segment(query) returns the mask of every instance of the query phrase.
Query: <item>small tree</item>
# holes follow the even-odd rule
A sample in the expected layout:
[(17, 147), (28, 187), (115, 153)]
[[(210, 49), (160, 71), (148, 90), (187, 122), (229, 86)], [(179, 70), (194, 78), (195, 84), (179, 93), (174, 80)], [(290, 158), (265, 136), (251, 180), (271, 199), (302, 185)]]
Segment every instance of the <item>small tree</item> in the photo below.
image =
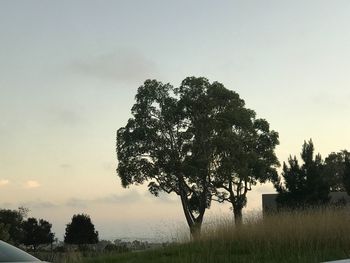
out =
[(330, 184), (325, 173), (323, 161), (320, 154), (314, 155), (314, 146), (312, 141), (310, 138), (309, 142), (304, 141), (302, 148), (301, 157), (304, 163), (300, 166), (296, 157), (292, 158), (291, 155), (288, 160), (288, 165), (284, 162), (282, 176), (285, 182), (281, 183), (281, 178), (275, 183), (275, 187), (278, 192), (277, 202), (280, 207), (295, 208), (304, 208), (310, 206), (317, 206), (325, 204), (329, 201)]
[(73, 215), (71, 223), (67, 224), (66, 230), (64, 238), (64, 242), (68, 244), (75, 244), (79, 245), (90, 244), (94, 244), (98, 242), (98, 233), (95, 229), (94, 225), (91, 220), (89, 215), (83, 214), (76, 214), (78, 215)]
[(22, 243), (27, 246), (32, 246), (35, 252), (37, 248), (37, 247), (42, 244), (52, 244), (54, 240), (54, 235), (51, 231), (52, 225), (48, 222), (42, 219), (39, 220), (39, 221), (35, 218), (28, 218), (27, 220), (22, 223), (23, 233), (23, 238)]

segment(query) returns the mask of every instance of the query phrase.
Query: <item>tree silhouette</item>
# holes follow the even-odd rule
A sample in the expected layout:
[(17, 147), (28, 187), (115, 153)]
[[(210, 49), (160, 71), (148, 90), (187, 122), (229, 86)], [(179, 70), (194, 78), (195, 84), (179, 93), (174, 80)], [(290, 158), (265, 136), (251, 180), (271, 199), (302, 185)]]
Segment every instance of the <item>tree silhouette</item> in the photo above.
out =
[(0, 240), (7, 241), (9, 241), (10, 237), (9, 230), (9, 225), (5, 225), (4, 223), (0, 223)]
[[(280, 165), (274, 151), (275, 147), (279, 143), (278, 138), (278, 133), (274, 131), (270, 131), (268, 121), (261, 119), (255, 119), (255, 113), (244, 108), (243, 104), (239, 107), (231, 106), (225, 115), (235, 117), (221, 118), (222, 122), (221, 128), (217, 134), (217, 140), (215, 144), (217, 147), (217, 158), (214, 164), (216, 172), (212, 182), (216, 190), (217, 201), (222, 202), (226, 201), (231, 203), (236, 225), (240, 225), (242, 221), (242, 209), (247, 203), (247, 192), (251, 190), (258, 182), (263, 183), (267, 181), (276, 181), (278, 176), (276, 168)], [(241, 112), (239, 120), (235, 118)]]
[(325, 174), (330, 185), (330, 190), (334, 192), (335, 191), (347, 191), (349, 188), (349, 166), (350, 154), (347, 150), (343, 150), (339, 152), (333, 152), (329, 154), (325, 160)]
[(124, 187), (134, 184), (141, 184), (148, 181), (149, 191), (157, 197), (161, 191), (168, 193), (176, 193), (180, 198), (184, 214), (193, 237), (199, 234), (205, 210), (210, 206), (211, 199), (209, 171), (209, 164), (211, 156), (210, 143), (211, 122), (209, 117), (210, 107), (207, 94), (210, 89), (214, 88), (215, 84), (210, 84), (205, 78), (186, 78), (178, 89), (168, 84), (164, 84), (155, 80), (147, 80), (138, 90), (136, 97), (136, 102), (132, 108), (133, 118), (129, 119), (127, 125), (118, 130), (117, 135), (118, 174)]
[(42, 219), (39, 220), (39, 221), (35, 218), (29, 218), (22, 223), (23, 232), (23, 236), (22, 243), (27, 246), (32, 246), (35, 252), (40, 243), (41, 244), (52, 244), (54, 240), (54, 235), (51, 231), (51, 229), (52, 225), (48, 222)]
[(350, 156), (347, 156), (344, 161), (344, 165), (343, 180), (344, 187), (348, 195), (350, 195)]
[(21, 206), (18, 210), (2, 209), (0, 211), (0, 224), (3, 224), (6, 228), (9, 235), (9, 242), (15, 244), (15, 245), (19, 245), (23, 237), (22, 224), (23, 220), (27, 215), (28, 209), (26, 209), (22, 207)]
[[(153, 80), (147, 80), (138, 90), (135, 103), (131, 110), (133, 117), (129, 119), (125, 127), (120, 128), (117, 133), (118, 174), (124, 187), (134, 184), (141, 184), (148, 181), (149, 191), (157, 197), (161, 191), (168, 193), (176, 193), (180, 198), (182, 207), (193, 238), (199, 234), (205, 211), (210, 205), (213, 195), (218, 195), (221, 201), (226, 201), (223, 191), (216, 188), (224, 188), (233, 181), (240, 168), (245, 165), (260, 172), (268, 169), (258, 169), (258, 160), (268, 157), (267, 153), (279, 142), (277, 133), (269, 131), (267, 122), (262, 120), (255, 120), (255, 113), (244, 107), (244, 101), (240, 99), (238, 94), (225, 88), (222, 84), (215, 82), (211, 83), (205, 78), (190, 77), (183, 80), (179, 88)], [(240, 176), (251, 184), (255, 181), (251, 177), (253, 173), (244, 172), (241, 168)], [(276, 162), (275, 155), (270, 154), (270, 164)], [(239, 154), (233, 154), (237, 149), (244, 158), (239, 159)], [(227, 167), (227, 163), (233, 159), (236, 163)], [(243, 149), (248, 141), (251, 148)], [(239, 161), (245, 162), (238, 168)], [(248, 161), (256, 166), (246, 164)], [(248, 133), (254, 133), (249, 138)], [(225, 155), (230, 154), (229, 158)]]
[(304, 163), (300, 166), (296, 157), (289, 157), (288, 161), (289, 167), (285, 162), (283, 165), (283, 169), (282, 176), (285, 182), (281, 184), (281, 178), (275, 183), (275, 187), (279, 194), (278, 193), (277, 201), (280, 207), (297, 208), (304, 208), (310, 206), (317, 206), (325, 204), (329, 201), (330, 183), (325, 173), (324, 164), (320, 154), (314, 155), (314, 146), (312, 141), (310, 138), (309, 142), (304, 141), (302, 148), (301, 157)]
[(80, 245), (87, 244), (94, 244), (98, 242), (98, 232), (96, 231), (94, 226), (89, 216), (85, 214), (76, 214), (78, 215), (73, 215), (71, 223), (67, 224), (66, 230), (64, 238), (64, 242), (68, 244), (76, 244)]

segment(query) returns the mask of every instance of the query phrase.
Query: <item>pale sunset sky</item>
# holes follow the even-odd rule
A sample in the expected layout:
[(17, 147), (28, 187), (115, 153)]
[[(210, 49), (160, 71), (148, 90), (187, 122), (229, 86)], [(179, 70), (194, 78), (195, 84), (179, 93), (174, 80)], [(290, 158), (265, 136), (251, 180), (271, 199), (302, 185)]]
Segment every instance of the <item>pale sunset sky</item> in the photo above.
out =
[[(139, 186), (123, 189), (116, 174), (115, 136), (117, 129), (126, 125), (137, 89), (148, 77), (178, 86), (186, 76), (203, 76), (222, 83), (228, 88), (239, 93), (249, 107), (257, 112), (257, 117), (267, 119), (273, 129), (279, 132), (280, 144), (276, 150), (280, 162), (286, 161), (289, 154), (299, 155), (303, 141), (312, 138), (317, 151), (325, 158), (330, 152), (350, 148), (350, 15), (350, 0), (325, 1), (321, 0), (173, 1), (62, 0), (58, 1), (30, 0), (0, 0), (0, 208), (16, 209), (20, 204), (30, 209), (30, 216), (43, 218), (51, 222), (58, 238), (62, 240), (65, 227), (74, 213), (86, 213), (90, 215), (102, 239), (145, 237), (158, 238), (176, 232), (178, 227), (186, 227), (179, 200), (175, 195), (163, 195), (159, 198), (151, 196), (145, 187)], [(275, 192), (271, 184), (257, 185), (249, 195), (246, 211), (261, 209), (261, 194)], [(214, 205), (206, 214), (207, 219), (232, 215), (228, 205)]]

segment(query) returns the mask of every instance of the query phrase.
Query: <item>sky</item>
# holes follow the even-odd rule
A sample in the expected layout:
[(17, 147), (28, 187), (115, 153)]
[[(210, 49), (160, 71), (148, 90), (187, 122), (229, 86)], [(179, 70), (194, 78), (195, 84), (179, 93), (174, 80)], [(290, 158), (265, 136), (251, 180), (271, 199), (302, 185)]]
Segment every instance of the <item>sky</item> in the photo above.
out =
[[(280, 145), (275, 149), (281, 164), (290, 154), (299, 155), (303, 141), (312, 138), (317, 152), (325, 157), (331, 152), (350, 148), (350, 124), (348, 120), (350, 93), (350, 2), (346, 0), (306, 0), (283, 1), (279, 0), (219, 1), (158, 1), (64, 0), (58, 1), (30, 0), (0, 0), (0, 208), (14, 209), (21, 205), (30, 208), (29, 215), (50, 220), (57, 237), (62, 240), (66, 225), (75, 213), (88, 213), (103, 239), (150, 237), (149, 238), (175, 237), (186, 225), (177, 196), (165, 194), (158, 198), (151, 196), (144, 186), (133, 186), (124, 190), (116, 173), (117, 161), (115, 150), (116, 131), (127, 122), (137, 89), (148, 77), (178, 86), (186, 76), (203, 76), (212, 81), (219, 81), (242, 97), (248, 107), (256, 111), (258, 118), (265, 118), (280, 135)], [(257, 185), (248, 196), (247, 212), (261, 209), (261, 194), (275, 192), (271, 184)], [(206, 222), (222, 216), (233, 216), (228, 205), (214, 205), (206, 214)]]

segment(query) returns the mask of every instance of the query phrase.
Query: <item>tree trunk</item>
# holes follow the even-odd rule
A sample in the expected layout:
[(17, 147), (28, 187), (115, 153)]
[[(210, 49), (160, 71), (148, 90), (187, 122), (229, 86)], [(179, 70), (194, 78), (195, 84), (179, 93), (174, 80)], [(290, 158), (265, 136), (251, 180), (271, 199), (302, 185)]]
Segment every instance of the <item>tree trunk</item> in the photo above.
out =
[(243, 208), (238, 206), (234, 206), (233, 209), (234, 217), (235, 221), (235, 225), (237, 226), (241, 226), (242, 224), (242, 210)]
[(188, 200), (186, 196), (184, 195), (180, 195), (183, 210), (186, 220), (190, 229), (190, 233), (191, 241), (198, 240), (200, 237), (201, 228), (204, 214), (205, 212), (205, 208), (204, 210), (200, 212), (200, 213), (196, 218), (193, 214), (192, 211), (190, 211), (188, 204)]
[(202, 222), (195, 222), (191, 227), (190, 225), (190, 229), (191, 241), (195, 241), (199, 239), (200, 239), (201, 231)]

